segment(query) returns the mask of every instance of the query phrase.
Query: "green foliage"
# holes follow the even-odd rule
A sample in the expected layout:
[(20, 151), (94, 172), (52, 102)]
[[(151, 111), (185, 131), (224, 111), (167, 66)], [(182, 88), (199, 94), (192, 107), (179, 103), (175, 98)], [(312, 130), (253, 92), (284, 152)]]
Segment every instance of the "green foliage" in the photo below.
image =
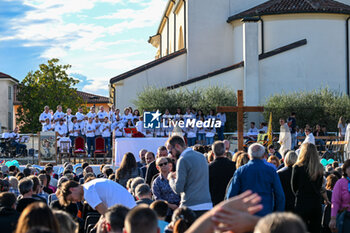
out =
[(297, 126), (304, 127), (307, 123), (312, 127), (318, 124), (326, 126), (328, 131), (337, 132), (337, 124), (340, 116), (343, 116), (347, 121), (350, 120), (350, 99), (348, 96), (335, 91), (332, 91), (327, 88), (308, 92), (297, 92), (289, 94), (282, 93), (271, 96), (266, 102), (264, 116), (267, 122), (271, 111), (273, 115), (273, 122), (274, 130), (279, 130), (278, 121), (280, 117), (287, 119), (291, 112), (296, 112)]
[[(160, 112), (164, 113), (167, 108), (171, 114), (175, 114), (177, 108), (181, 108), (182, 112), (185, 112), (186, 108), (193, 108), (202, 110), (204, 114), (208, 114), (210, 110), (216, 110), (216, 107), (221, 106), (235, 106), (237, 101), (234, 91), (229, 89), (216, 86), (206, 88), (200, 88), (190, 91), (186, 89), (173, 90), (150, 88), (145, 89), (144, 91), (138, 94), (138, 98), (133, 102), (141, 112), (146, 111), (153, 111), (159, 109)], [(228, 113), (227, 115), (226, 131), (231, 131), (237, 128), (236, 125), (236, 113)]]
[(82, 98), (77, 95), (76, 88), (73, 87), (80, 81), (68, 76), (66, 72), (72, 65), (58, 65), (59, 59), (52, 59), (47, 62), (49, 63), (39, 65), (39, 70), (29, 72), (19, 85), (19, 91), (17, 97), (21, 104), (16, 115), (17, 117), (17, 122), (20, 126), (22, 133), (36, 132), (41, 130), (41, 125), (38, 118), (43, 111), (45, 105), (47, 105), (56, 112), (56, 105), (62, 105), (64, 111), (68, 108), (77, 109), (83, 102)]

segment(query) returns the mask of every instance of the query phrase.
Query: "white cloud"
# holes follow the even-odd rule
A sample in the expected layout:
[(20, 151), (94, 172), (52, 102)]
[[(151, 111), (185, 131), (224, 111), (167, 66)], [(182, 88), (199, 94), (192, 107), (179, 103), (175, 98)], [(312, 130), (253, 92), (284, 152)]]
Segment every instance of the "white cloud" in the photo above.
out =
[[(0, 41), (15, 40), (21, 40), (24, 47), (40, 46), (45, 48), (40, 57), (50, 59), (54, 57), (60, 59), (62, 63), (69, 64), (73, 66), (69, 73), (79, 73), (85, 75), (89, 84), (83, 88), (84, 91), (107, 90), (108, 88), (109, 79), (114, 76), (148, 62), (153, 57), (146, 55), (138, 50), (132, 50), (141, 47), (136, 45), (143, 44), (147, 45), (147, 38), (139, 39), (134, 37), (125, 39), (126, 30), (140, 28), (144, 28), (150, 26), (156, 27), (164, 10), (167, 0), (23, 0), (24, 4), (35, 8), (27, 12), (20, 18), (13, 18), (8, 26), (10, 34), (5, 34), (0, 37)], [(111, 8), (116, 9), (116, 13), (104, 16), (97, 17), (94, 23), (84, 23), (97, 4), (102, 2), (111, 4)], [(65, 22), (65, 16), (71, 16), (77, 19), (75, 22)], [(103, 24), (108, 19), (108, 23), (119, 22), (111, 26)], [(116, 8), (116, 4), (122, 4), (125, 9)], [(139, 5), (135, 10), (135, 4)], [(118, 51), (119, 47), (123, 52)]]

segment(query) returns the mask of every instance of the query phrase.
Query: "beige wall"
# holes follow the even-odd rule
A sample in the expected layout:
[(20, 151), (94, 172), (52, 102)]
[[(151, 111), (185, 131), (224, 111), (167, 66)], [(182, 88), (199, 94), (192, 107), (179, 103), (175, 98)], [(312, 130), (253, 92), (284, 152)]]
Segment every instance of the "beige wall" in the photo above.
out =
[[(0, 108), (0, 119), (1, 127), (4, 128), (9, 129), (13, 129), (13, 85), (15, 84), (12, 80), (8, 79), (1, 79), (0, 82), (0, 97), (1, 101)], [(8, 98), (9, 94), (9, 85), (11, 88), (11, 99)], [(10, 118), (9, 117), (9, 113), (11, 114), (11, 118)], [(9, 123), (9, 118), (10, 120), (10, 122)]]

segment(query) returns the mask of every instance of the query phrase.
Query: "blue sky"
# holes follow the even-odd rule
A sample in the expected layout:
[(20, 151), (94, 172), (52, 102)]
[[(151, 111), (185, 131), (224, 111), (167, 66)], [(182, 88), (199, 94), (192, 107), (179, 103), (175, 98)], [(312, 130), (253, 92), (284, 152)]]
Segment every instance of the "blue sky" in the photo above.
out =
[(79, 90), (107, 96), (109, 79), (124, 72), (141, 65), (154, 59), (156, 51), (147, 41), (150, 36), (155, 34), (165, 7), (167, 0), (0, 0), (0, 71), (20, 80), (24, 78), (29, 71), (38, 69), (38, 65), (52, 58), (59, 58), (61, 64), (71, 64), (70, 75), (82, 81), (77, 86)]

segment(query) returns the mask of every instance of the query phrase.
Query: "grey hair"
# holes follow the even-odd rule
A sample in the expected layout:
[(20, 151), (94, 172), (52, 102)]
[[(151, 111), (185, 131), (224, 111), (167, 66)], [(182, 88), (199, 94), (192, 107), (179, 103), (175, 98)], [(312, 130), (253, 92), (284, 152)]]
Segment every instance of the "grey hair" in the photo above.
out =
[(145, 180), (141, 177), (137, 177), (133, 179), (130, 186), (131, 187), (131, 191), (130, 189), (132, 195), (136, 194), (135, 193), (135, 190), (138, 185), (141, 184), (145, 183)]
[(213, 151), (215, 156), (220, 156), (224, 155), (225, 151), (225, 145), (223, 141), (216, 141), (212, 146), (212, 151)]
[(258, 143), (253, 143), (253, 144), (249, 146), (248, 151), (248, 155), (252, 157), (253, 158), (262, 158), (265, 153), (265, 147)]
[(298, 158), (298, 155), (293, 151), (289, 151), (285, 156), (284, 161), (286, 165), (286, 166), (290, 167), (294, 165), (296, 162)]
[(255, 227), (254, 233), (276, 233), (280, 232), (297, 233), (306, 233), (307, 231), (305, 224), (300, 217), (292, 213), (287, 213), (283, 212), (285, 213), (274, 213), (267, 215), (259, 220), (258, 224)]
[(24, 178), (20, 180), (18, 187), (21, 194), (23, 195), (33, 190), (34, 183), (33, 183), (32, 179), (28, 178)]
[(17, 189), (18, 187), (18, 181), (16, 177), (12, 176), (9, 178), (10, 187)]

